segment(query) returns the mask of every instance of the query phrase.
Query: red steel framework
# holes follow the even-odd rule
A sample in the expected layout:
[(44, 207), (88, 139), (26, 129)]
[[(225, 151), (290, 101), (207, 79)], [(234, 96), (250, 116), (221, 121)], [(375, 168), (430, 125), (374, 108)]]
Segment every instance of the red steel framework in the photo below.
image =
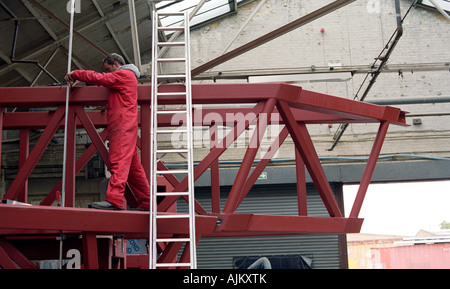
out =
[[(222, 104), (221, 108), (205, 108), (194, 111), (194, 126), (209, 127), (212, 139), (209, 153), (194, 168), (194, 179), (198, 178), (209, 169), (211, 176), (211, 198), (212, 208), (210, 213), (196, 201), (196, 227), (197, 241), (204, 237), (244, 236), (294, 234), (358, 233), (364, 220), (358, 216), (390, 123), (406, 126), (405, 112), (393, 107), (373, 105), (305, 90), (300, 87), (284, 83), (268, 83), (263, 84), (200, 84), (192, 86), (193, 104)], [(108, 138), (106, 130), (98, 132), (107, 125), (105, 110), (85, 110), (84, 106), (100, 106), (106, 104), (108, 95), (107, 88), (86, 86), (73, 89), (70, 95), (68, 126), (64, 128), (66, 87), (0, 88), (0, 108), (17, 107), (55, 107), (53, 111), (27, 112), (3, 112), (0, 116), (0, 136), (3, 130), (20, 130), (19, 171), (3, 198), (27, 203), (27, 180), (57, 130), (64, 129), (68, 135), (67, 142), (65, 203), (63, 207), (52, 206), (61, 190), (62, 180), (53, 188), (38, 206), (0, 204), (0, 268), (35, 268), (34, 260), (59, 259), (59, 242), (55, 237), (65, 235), (63, 250), (64, 257), (70, 248), (80, 249), (82, 268), (148, 268), (148, 255), (127, 255), (123, 249), (124, 240), (132, 238), (148, 239), (149, 227), (149, 213), (140, 211), (106, 211), (75, 207), (75, 177), (97, 152), (108, 166), (108, 151), (104, 143)], [(306, 124), (327, 124), (332, 123), (380, 123), (379, 127), (349, 218), (344, 217), (338, 205), (307, 129)], [(259, 176), (288, 136), (292, 138), (296, 148), (295, 157), (297, 175), (298, 215), (290, 216), (236, 213), (237, 209)], [(257, 124), (225, 204), (221, 210), (219, 176), (219, 158), (251, 124)], [(144, 168), (148, 175), (150, 166), (150, 119), (151, 87), (142, 84), (139, 88), (140, 120), (141, 133), (138, 143)], [(309, 173), (328, 212), (328, 217), (308, 216), (306, 197), (305, 167)], [(254, 166), (256, 157), (264, 132), (274, 119), (267, 116), (275, 113), (280, 117), (276, 121), (284, 127), (263, 158)], [(166, 236), (187, 234), (187, 219), (181, 219), (174, 225), (172, 220), (169, 226), (164, 219), (158, 219), (158, 232)], [(167, 191), (181, 192), (187, 190), (187, 180), (178, 180), (174, 175), (165, 174), (158, 179)], [(174, 261), (183, 244), (162, 244), (158, 245), (161, 251), (160, 262)], [(232, 131), (221, 140), (216, 140), (215, 127), (231, 125), (225, 122), (227, 112), (242, 116), (232, 126)], [(85, 129), (92, 143), (76, 160), (76, 129)], [(177, 197), (167, 196), (158, 205), (158, 210), (162, 212), (176, 209)], [(29, 152), (29, 129), (43, 129), (42, 135)], [(131, 189), (127, 188), (125, 196), (130, 208), (137, 205)], [(161, 114), (159, 122), (162, 126), (171, 126), (171, 115)], [(206, 117), (210, 112), (222, 116), (223, 123), (212, 122)], [(165, 92), (182, 91), (182, 85), (164, 85)], [(180, 104), (183, 98), (171, 97), (160, 104)], [(239, 108), (230, 104), (253, 104), (253, 107)], [(163, 162), (157, 162), (160, 170), (168, 169)], [(188, 259), (188, 253), (182, 252), (180, 259)]]

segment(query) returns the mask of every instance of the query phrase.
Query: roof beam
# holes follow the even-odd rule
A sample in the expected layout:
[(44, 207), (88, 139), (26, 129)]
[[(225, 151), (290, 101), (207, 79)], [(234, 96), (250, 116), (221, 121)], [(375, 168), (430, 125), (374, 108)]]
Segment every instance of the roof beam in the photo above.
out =
[(0, 58), (4, 60), (8, 65), (6, 69), (5, 69), (7, 72), (11, 70), (16, 70), (16, 72), (20, 74), (24, 79), (30, 83), (32, 83), (33, 79), (32, 78), (26, 70), (20, 67), (16, 67), (12, 68), (13, 64), (14, 64), (11, 60), (9, 56), (7, 56), (0, 48)]
[[(100, 23), (107, 21), (112, 18), (118, 16), (116, 15), (122, 14), (126, 9), (128, 12), (128, 5), (124, 4), (119, 8), (115, 11), (109, 14), (104, 17), (97, 20), (77, 30), (80, 33), (91, 28)], [(25, 59), (34, 59), (43, 53), (45, 53), (54, 48), (61, 45), (61, 43), (69, 38), (69, 33), (67, 35), (56, 41), (36, 51), (24, 56)], [(7, 67), (0, 69), (0, 76), (4, 75), (4, 74), (9, 72), (11, 69), (15, 69), (15, 66), (19, 64), (13, 63)], [(138, 3), (143, 0), (136, 0), (135, 4)]]
[[(358, 74), (363, 74), (374, 73), (378, 68), (377, 66), (367, 65), (340, 66), (329, 66), (285, 68), (270, 69), (272, 68), (262, 69), (225, 70), (206, 72), (202, 73), (194, 78), (192, 79), (199, 80), (224, 79), (247, 79), (253, 76), (271, 76), (294, 75), (337, 74), (345, 73)], [(385, 73), (395, 73), (400, 74), (408, 72), (427, 71), (449, 71), (450, 67), (450, 64), (446, 62), (437, 62), (433, 63), (423, 63), (391, 64), (384, 66), (382, 72)]]
[(136, 14), (135, 1), (133, 0), (128, 0), (129, 12), (130, 24), (132, 40), (132, 44), (134, 57), (134, 63), (137, 67), (140, 72), (142, 69), (141, 60), (141, 56), (139, 42), (138, 29), (137, 25)]
[[(122, 55), (123, 55), (128, 63), (131, 63), (131, 59), (130, 58), (126, 52), (125, 49), (118, 38), (112, 27), (112, 26), (109, 21), (105, 21), (105, 25), (107, 28), (113, 39), (120, 50)], [(100, 15), (101, 19), (105, 17), (105, 15), (99, 4), (97, 0), (92, 0), (93, 3), (97, 10)]]
[(298, 19), (248, 43), (214, 59), (192, 70), (191, 75), (193, 77), (214, 67), (238, 56), (242, 54), (260, 46), (285, 34), (289, 32), (315, 20), (326, 15), (351, 3), (356, 0), (337, 0), (321, 8)]
[(57, 36), (47, 24), (42, 18), (41, 20), (41, 15), (37, 11), (29, 2), (28, 0), (22, 0), (22, 2), (25, 6), (30, 12), (33, 16), (37, 18), (37, 20), (50, 36), (55, 40), (59, 39), (58, 38)]
[[(29, 1), (39, 9), (46, 14), (64, 26), (65, 28), (70, 29), (69, 25), (60, 18), (50, 11), (38, 3), (34, 0), (27, 0)], [(106, 56), (108, 53), (93, 42), (83, 35), (78, 31), (74, 29), (74, 34), (76, 35), (98, 51), (102, 54)]]

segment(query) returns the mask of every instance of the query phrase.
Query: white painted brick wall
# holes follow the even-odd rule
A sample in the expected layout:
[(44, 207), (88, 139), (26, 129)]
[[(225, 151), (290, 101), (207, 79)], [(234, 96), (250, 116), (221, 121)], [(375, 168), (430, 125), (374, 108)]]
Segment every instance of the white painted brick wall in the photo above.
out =
[[(213, 71), (217, 71), (277, 68), (303, 68), (312, 66), (327, 66), (329, 60), (340, 60), (344, 66), (371, 65), (396, 29), (394, 0), (359, 0), (349, 5), (214, 68)], [(388, 64), (450, 63), (450, 23), (437, 12), (414, 6), (404, 22), (404, 34), (390, 59)], [(422, 117), (422, 126), (401, 127), (391, 126), (383, 153), (412, 153), (450, 157), (450, 116), (439, 116), (437, 117)], [(384, 73), (379, 78), (366, 100), (391, 98), (438, 97), (450, 96), (450, 71), (439, 71), (415, 72), (405, 71), (402, 76), (395, 73)], [(266, 2), (232, 44), (230, 50), (242, 45), (330, 3), (322, 0), (267, 0)], [(219, 56), (260, 2), (256, 1), (239, 9), (237, 14), (220, 20), (192, 31), (191, 36), (192, 45), (191, 56), (193, 68)], [(363, 125), (351, 125), (334, 152), (328, 152), (337, 125), (310, 126), (310, 131), (317, 143), (319, 155), (365, 155), (370, 149), (370, 141), (377, 126)], [(366, 75), (356, 74), (351, 81), (338, 83), (302, 83), (303, 88), (352, 99)], [(397, 106), (412, 113), (427, 112), (450, 112), (450, 104), (404, 105)], [(412, 1), (401, 0), (402, 16), (406, 13)], [(412, 119), (408, 117), (408, 123), (412, 123)]]

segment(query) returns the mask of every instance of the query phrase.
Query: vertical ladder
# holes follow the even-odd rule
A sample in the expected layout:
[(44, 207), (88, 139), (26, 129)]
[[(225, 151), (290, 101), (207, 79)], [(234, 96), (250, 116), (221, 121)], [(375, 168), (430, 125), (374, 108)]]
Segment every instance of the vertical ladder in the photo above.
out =
[[(153, 269), (164, 267), (188, 267), (196, 270), (195, 210), (194, 203), (193, 145), (191, 79), (190, 60), (190, 48), (189, 41), (190, 35), (188, 14), (183, 12), (173, 13), (165, 13), (153, 11), (152, 76), (151, 135), (151, 153), (150, 186), (151, 193), (149, 251), (149, 267)], [(185, 242), (185, 252), (189, 246), (189, 262), (158, 263), (157, 243), (168, 243)], [(184, 192), (157, 192), (157, 176), (164, 174), (185, 175), (188, 179), (188, 190)], [(188, 202), (188, 213), (162, 213), (157, 211), (157, 198), (168, 196), (184, 197)], [(174, 235), (168, 238), (158, 236), (157, 220), (165, 219), (165, 222), (178, 222), (188, 219), (189, 231), (187, 236)], [(162, 156), (178, 154), (183, 156), (183, 169), (160, 171), (157, 167), (157, 163)], [(162, 149), (158, 147), (158, 137), (172, 133), (183, 134), (182, 143), (180, 148), (166, 148)], [(158, 125), (158, 115), (171, 114), (179, 120), (181, 116), (185, 121), (174, 130), (168, 129), (161, 129)], [(186, 103), (181, 109), (160, 109), (158, 101), (165, 97), (185, 97)], [(184, 20), (181, 26), (171, 27), (163, 27), (160, 23), (160, 17), (182, 16)], [(184, 32), (184, 40), (178, 40), (158, 41), (160, 32), (164, 33), (180, 31)], [(184, 72), (175, 74), (160, 73), (160, 65), (174, 64), (184, 66)], [(166, 87), (180, 81), (184, 83), (185, 91), (168, 93)], [(171, 48), (171, 52), (183, 54), (179, 57), (163, 58), (158, 51), (164, 47)]]

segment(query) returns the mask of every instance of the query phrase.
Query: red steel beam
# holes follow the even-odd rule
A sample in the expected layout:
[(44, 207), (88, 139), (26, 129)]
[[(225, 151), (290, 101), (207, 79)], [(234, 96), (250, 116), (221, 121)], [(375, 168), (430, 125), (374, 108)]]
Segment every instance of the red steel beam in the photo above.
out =
[[(85, 232), (99, 235), (118, 234), (141, 234), (148, 237), (148, 223), (149, 217), (148, 212), (126, 211), (102, 211), (89, 209), (34, 206), (2, 205), (0, 207), (0, 229), (10, 229), (8, 235), (34, 235), (38, 232), (49, 234), (57, 234), (61, 231), (75, 234)], [(221, 232), (248, 233), (255, 235), (277, 234), (286, 233), (358, 233), (363, 219), (353, 218), (337, 218), (302, 216), (288, 216), (245, 214), (222, 214), (218, 216), (196, 215), (196, 233), (203, 237), (218, 237)], [(187, 234), (187, 222), (181, 220), (177, 223), (172, 222), (168, 223), (161, 220), (157, 227), (162, 229), (160, 234)], [(217, 224), (218, 217), (222, 220), (221, 224)]]
[(4, 197), (6, 199), (10, 199), (14, 200), (19, 192), (24, 186), (26, 180), (31, 173), (33, 169), (44, 152), (45, 148), (47, 147), (51, 140), (51, 139), (59, 127), (63, 119), (64, 111), (64, 107), (60, 106), (54, 114), (46, 129), (42, 134), (26, 161), (24, 163), (22, 168), (10, 186), (7, 192)]
[(10, 257), (2, 246), (0, 246), (0, 268), (7, 269), (18, 269), (16, 265)]
[[(122, 238), (118, 238), (112, 239), (111, 236), (99, 236), (94, 243), (95, 232), (90, 232), (90, 244), (85, 243), (86, 238), (84, 238), (87, 234), (83, 232), (78, 232), (75, 234), (65, 234), (62, 248), (62, 256), (72, 257), (75, 255), (68, 255), (69, 250), (75, 249), (81, 253), (81, 263), (80, 269), (90, 268), (115, 269), (115, 264), (120, 259), (125, 257), (123, 251)], [(57, 260), (60, 256), (60, 243), (55, 234), (51, 235), (42, 235), (18, 236), (7, 236), (4, 238), (6, 245), (3, 247), (9, 256), (20, 268), (27, 269), (37, 269), (40, 267), (33, 264), (30, 260), (36, 261), (45, 260)], [(62, 269), (66, 268), (65, 264)], [(98, 258), (94, 258), (97, 254)], [(96, 260), (98, 265), (95, 265)]]
[(76, 115), (72, 104), (69, 109), (69, 113), (67, 122), (67, 126), (65, 132), (67, 136), (66, 143), (67, 143), (66, 162), (65, 184), (63, 200), (64, 206), (73, 207), (75, 206), (75, 184), (76, 172), (75, 174), (76, 166)]
[(239, 199), (237, 205), (239, 205), (244, 199), (253, 186), (256, 181), (266, 167), (270, 162), (275, 154), (288, 136), (288, 131), (286, 127), (284, 127), (279, 134), (279, 135), (274, 141), (267, 151), (262, 159), (258, 163), (250, 175), (247, 179), (244, 185)]
[(365, 169), (358, 190), (350, 215), (353, 218), (357, 218), (361, 209), (363, 201), (372, 177), (383, 143), (389, 127), (389, 122), (385, 121), (381, 123), (375, 140)]
[[(345, 122), (378, 122), (384, 120), (400, 125), (406, 125), (404, 112), (396, 108), (365, 103), (305, 90), (300, 87), (282, 83), (275, 83), (249, 84), (202, 84), (192, 85), (193, 104), (224, 104), (224, 108), (229, 109), (225, 104), (250, 103), (254, 103), (271, 98), (275, 98), (288, 102), (294, 114), (307, 114), (305, 118), (297, 120), (314, 123)], [(0, 88), (0, 107), (51, 107), (65, 104), (65, 88), (53, 87), (41, 87), (31, 88), (27, 87), (15, 88)], [(108, 91), (105, 87), (75, 87), (71, 93), (70, 103), (83, 106), (101, 106), (107, 104)], [(147, 85), (142, 85), (138, 88), (140, 104), (149, 103), (151, 98), (151, 87)], [(181, 104), (183, 100), (181, 96), (163, 100), (160, 104)], [(164, 92), (175, 92), (180, 91), (184, 88), (179, 85), (168, 85), (163, 88)], [(106, 113), (102, 111), (102, 115), (96, 115), (106, 126)], [(4, 116), (13, 117), (10, 113)], [(28, 126), (33, 126), (33, 121)], [(300, 109), (297, 113), (295, 108)]]
[(149, 255), (139, 254), (141, 255), (127, 255), (127, 261), (126, 259), (127, 264), (127, 268), (146, 269), (148, 269), (149, 263)]
[(295, 152), (296, 169), (297, 183), (297, 194), (298, 208), (298, 212), (299, 216), (307, 216), (307, 194), (306, 179), (306, 175), (305, 164), (298, 149), (296, 147)]
[[(220, 175), (219, 164), (219, 160), (218, 158), (210, 165), (211, 179), (211, 211), (214, 215), (220, 213), (220, 178), (219, 173)], [(209, 127), (210, 141), (210, 150), (217, 146), (218, 142), (218, 125), (214, 124)]]
[[(29, 154), (29, 142), (30, 144), (29, 135), (29, 129), (21, 129), (20, 132), (19, 154), (19, 168), (20, 170), (23, 166)], [(28, 193), (28, 181), (25, 181), (23, 188), (19, 191), (17, 199), (20, 202), (27, 203)]]
[[(256, 112), (252, 118), (247, 121), (243, 120), (242, 125), (236, 124), (234, 128), (216, 147), (212, 149), (208, 155), (204, 157), (202, 161), (194, 167), (194, 181), (198, 179), (211, 165), (216, 159), (220, 157), (225, 151), (249, 126), (256, 118), (262, 108), (263, 102), (254, 107), (254, 111)], [(164, 211), (175, 202), (179, 198), (175, 197), (166, 197), (157, 207)], [(186, 178), (176, 186), (173, 190), (175, 192), (182, 192), (187, 190), (187, 178)]]
[[(56, 233), (60, 231), (81, 232), (94, 232), (98, 234), (143, 234), (148, 237), (149, 229), (149, 213), (141, 211), (117, 211), (97, 210), (82, 208), (12, 205), (0, 204), (0, 229), (9, 229), (9, 234), (13, 234), (15, 230), (26, 234), (29, 229), (32, 234), (39, 230)], [(161, 219), (158, 222), (159, 231), (163, 234), (188, 234), (188, 220), (180, 219), (177, 225), (170, 227), (174, 222)], [(210, 216), (205, 215), (196, 217), (196, 229), (198, 234), (211, 233), (214, 229), (217, 220), (217, 216)]]
[[(97, 149), (95, 145), (93, 142), (79, 158), (76, 163), (76, 167), (75, 172), (77, 174), (86, 166), (89, 161), (99, 149), (97, 146)], [(55, 201), (56, 197), (56, 192), (61, 191), (62, 185), (62, 180), (59, 181), (59, 182), (52, 190), (44, 199), (40, 204), (42, 206), (49, 206)], [(100, 135), (102, 142), (106, 140), (107, 136), (107, 130), (103, 130), (101, 134)]]
[(0, 238), (0, 246), (4, 251), (11, 259), (12, 260), (23, 269), (37, 269), (37, 266), (30, 261), (24, 254), (11, 244), (9, 242), (2, 238)]
[(237, 208), (241, 194), (243, 193), (244, 185), (248, 177), (248, 175), (253, 164), (262, 139), (264, 135), (266, 129), (269, 124), (269, 117), (273, 110), (277, 100), (273, 98), (266, 101), (262, 110), (258, 117), (257, 122), (256, 129), (255, 129), (246, 152), (243, 158), (241, 166), (238, 172), (228, 198), (228, 200), (223, 210), (223, 214), (228, 214), (235, 211)]
[(335, 199), (331, 188), (327, 180), (326, 176), (308, 132), (305, 123), (296, 123), (287, 103), (280, 101), (277, 104), (281, 114), (287, 123), (286, 125), (295, 144), (296, 148), (299, 152), (324, 203), (331, 217), (342, 217), (342, 215)]
[(237, 236), (246, 234), (255, 236), (262, 234), (294, 234), (303, 233), (307, 234), (348, 233), (359, 233), (364, 219), (353, 218), (333, 217), (335, 218), (323, 217), (301, 216), (290, 216), (247, 214), (230, 214), (230, 215), (221, 215), (222, 223), (215, 233), (216, 234), (202, 236), (207, 237), (228, 236)]
[[(301, 87), (278, 83), (262, 84), (192, 84), (192, 99), (194, 104), (219, 104), (242, 103), (256, 103), (263, 99), (267, 99), (276, 96), (286, 100), (295, 100), (296, 95), (301, 91)], [(5, 87), (0, 89), (0, 106), (9, 107), (52, 107), (65, 104), (66, 87)], [(71, 88), (70, 104), (86, 106), (101, 106), (106, 104), (108, 99), (108, 89), (103, 87), (91, 86)], [(138, 87), (139, 103), (150, 103), (151, 99), (151, 85), (141, 85)], [(184, 85), (177, 85), (166, 85), (160, 88), (160, 92), (182, 92)], [(170, 97), (160, 101), (161, 104), (178, 104), (183, 103), (183, 97)]]
[[(4, 116), (4, 114), (3, 110), (4, 110), (2, 106), (0, 106), (0, 153), (2, 152), (3, 135)], [(0, 168), (1, 166), (1, 158), (2, 160), (1, 154), (0, 156)], [(0, 95), (1, 97), (1, 93)]]
[[(4, 123), (3, 130), (9, 130), (20, 129), (26, 127), (29, 129), (42, 129), (47, 126), (54, 112), (6, 112), (4, 115)], [(245, 116), (253, 112), (251, 108), (218, 108), (216, 109), (206, 108), (194, 109), (193, 125), (198, 126), (209, 126), (212, 122), (221, 126), (230, 126), (226, 119), (232, 115), (234, 117)], [(362, 123), (361, 119), (356, 119), (333, 116), (294, 108), (290, 108), (296, 120), (304, 122), (308, 124), (353, 123)], [(106, 113), (99, 110), (97, 111), (85, 111), (85, 113), (96, 128), (104, 128), (107, 126)], [(167, 114), (158, 116), (158, 123), (162, 126), (168, 127), (173, 126), (172, 121), (173, 114)], [(139, 115), (139, 124), (144, 132), (147, 113), (143, 110)], [(280, 113), (275, 107), (271, 121), (279, 124), (284, 124), (283, 119), (275, 117)], [(77, 118), (76, 123), (78, 129), (83, 128), (83, 123)], [(378, 122), (378, 119), (367, 119), (366, 123)], [(64, 128), (63, 123), (60, 128)]]
[(98, 269), (99, 267), (98, 253), (97, 246), (97, 238), (95, 233), (93, 232), (84, 232), (82, 233), (83, 241), (83, 257), (85, 269)]
[(287, 101), (291, 107), (338, 117), (354, 119), (356, 121), (363, 123), (371, 122), (375, 120), (378, 122), (384, 120), (400, 125), (406, 125), (405, 120), (405, 112), (401, 111), (400, 109), (388, 106), (381, 106), (363, 102), (358, 102), (340, 97), (336, 97), (324, 94), (306, 90), (302, 90), (302, 91), (294, 102)]

